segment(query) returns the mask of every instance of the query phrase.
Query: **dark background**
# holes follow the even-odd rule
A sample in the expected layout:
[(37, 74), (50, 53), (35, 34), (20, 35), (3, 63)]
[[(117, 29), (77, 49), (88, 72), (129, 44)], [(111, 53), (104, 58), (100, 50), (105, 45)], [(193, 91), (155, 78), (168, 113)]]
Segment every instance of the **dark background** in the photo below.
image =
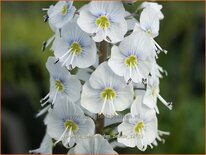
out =
[[(149, 149), (144, 153), (204, 153), (204, 84), (204, 76), (205, 72), (204, 61), (205, 54), (204, 43), (205, 38), (204, 21), (204, 2), (160, 2), (163, 6), (163, 11), (165, 18), (161, 23), (160, 34), (156, 40), (160, 45), (169, 51), (167, 55), (161, 54), (157, 62), (168, 71), (169, 76), (161, 80), (161, 95), (169, 101), (173, 101), (174, 107), (173, 111), (170, 111), (159, 102), (160, 115), (158, 115), (159, 123), (159, 129), (171, 132), (171, 136), (165, 136), (166, 144), (159, 143), (153, 150)], [(41, 48), (42, 42), (50, 37), (52, 33), (48, 25), (44, 23), (42, 17), (46, 13), (40, 10), (43, 7), (49, 8), (50, 2), (2, 2), (2, 91), (2, 153), (28, 153), (28, 150), (38, 148), (45, 132), (45, 128), (42, 122), (42, 118), (36, 119), (34, 117), (40, 106), (39, 100), (46, 95), (49, 90), (49, 76), (44, 65), (48, 56), (52, 54), (49, 50), (42, 54)], [(118, 153), (142, 153), (136, 148), (131, 149), (128, 148), (124, 149), (117, 149)], [(139, 2), (134, 5), (125, 7), (130, 10), (130, 12), (134, 11)], [(75, 2), (75, 6), (80, 7), (83, 3), (79, 2)]]

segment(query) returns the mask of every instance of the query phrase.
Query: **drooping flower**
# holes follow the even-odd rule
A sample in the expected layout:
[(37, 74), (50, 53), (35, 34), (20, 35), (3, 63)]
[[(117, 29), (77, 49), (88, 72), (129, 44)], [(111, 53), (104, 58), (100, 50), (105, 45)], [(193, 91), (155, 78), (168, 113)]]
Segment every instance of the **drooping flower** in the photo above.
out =
[(152, 63), (151, 58), (151, 54), (153, 51), (153, 46), (149, 44), (149, 39), (147, 43), (147, 38), (142, 37), (140, 34), (136, 33), (127, 37), (121, 42), (119, 46), (113, 46), (111, 50), (111, 57), (108, 62), (108, 64), (113, 71), (118, 75), (120, 76), (124, 76), (125, 81), (129, 81), (131, 80), (136, 83), (140, 83), (141, 82), (148, 77), (149, 73), (150, 72)]
[(116, 154), (118, 153), (114, 151), (112, 147), (107, 140), (102, 137), (101, 135), (97, 134), (91, 137), (86, 137), (82, 139), (82, 140), (78, 142), (76, 146), (69, 151), (68, 154)]
[(163, 13), (161, 11), (162, 7), (163, 6), (159, 4), (154, 2), (143, 2), (140, 6), (140, 8), (152, 8), (154, 12), (156, 12), (158, 16), (158, 17), (161, 21), (164, 17)]
[(101, 1), (97, 2), (93, 1), (88, 4), (84, 6), (80, 10), (80, 14), (78, 20), (77, 18), (77, 22), (81, 29), (88, 33), (93, 35), (93, 39), (97, 42), (102, 42), (100, 41), (104, 40), (108, 42), (115, 43), (121, 41), (124, 37), (127, 31), (127, 24), (125, 18), (125, 10), (123, 6), (122, 2), (112, 1), (113, 2), (105, 1)]
[(55, 4), (57, 5), (51, 5), (49, 8), (49, 9), (44, 8), (42, 9), (47, 11), (47, 16), (51, 29), (55, 32), (60, 29), (70, 21), (71, 21), (74, 16), (76, 9), (73, 5), (73, 1), (67, 0), (65, 1), (60, 1)]
[(100, 113), (110, 117), (114, 115), (117, 115), (116, 111), (122, 111), (129, 107), (133, 99), (133, 89), (131, 85), (132, 84), (127, 85), (123, 78), (118, 76), (115, 74), (113, 72), (109, 67), (106, 61), (105, 63), (100, 64), (96, 70), (92, 73), (90, 79), (84, 84), (81, 97), (81, 105), (88, 110), (93, 113)]
[[(162, 49), (159, 45), (159, 44), (153, 39), (159, 35), (159, 25), (160, 21), (159, 20), (159, 16), (157, 12), (151, 7), (147, 7), (145, 8), (144, 8), (140, 16), (140, 22), (135, 25), (133, 33), (134, 32), (145, 32), (141, 34), (144, 35), (145, 35), (151, 39), (155, 47), (155, 49), (159, 54), (159, 51), (164, 51), (162, 52), (167, 53), (167, 51)], [(157, 55), (156, 56), (157, 58)]]
[(121, 143), (125, 144), (126, 146), (133, 147), (137, 146), (141, 151), (145, 151), (147, 147), (147, 145), (151, 144), (155, 139), (157, 136), (157, 119), (154, 110), (147, 107), (143, 104), (142, 103), (142, 97), (138, 96), (134, 102), (131, 107), (131, 113), (128, 114), (124, 116), (123, 121), (118, 127), (118, 132), (122, 134), (117, 138), (118, 142)]
[(157, 98), (167, 107), (171, 110), (172, 110), (172, 103), (170, 102), (165, 101), (159, 93), (160, 93), (159, 86), (159, 79), (156, 77), (151, 76), (149, 79), (149, 81), (147, 85), (147, 89), (144, 96), (143, 101), (144, 104), (150, 108), (155, 109), (158, 114), (159, 112), (159, 111), (157, 107)]
[(61, 33), (62, 33), (62, 37), (55, 40), (55, 45), (54, 54), (57, 59), (64, 64), (61, 65), (65, 66), (70, 69), (71, 68), (77, 67), (82, 68), (86, 68), (95, 64), (96, 60), (96, 52), (97, 54), (95, 42), (92, 40), (88, 34), (81, 30), (75, 22), (76, 21), (72, 21), (67, 24), (62, 28)]
[(30, 150), (29, 153), (42, 154), (52, 154), (53, 144), (51, 137), (46, 133), (41, 143), (39, 148), (34, 150)]
[(62, 98), (55, 101), (60, 103), (56, 104), (55, 104), (53, 109), (49, 111), (47, 119), (47, 131), (50, 136), (56, 140), (55, 145), (61, 141), (65, 147), (70, 146), (68, 147), (72, 147), (78, 139), (82, 136), (90, 136), (94, 134), (94, 130), (95, 128), (93, 120), (90, 118), (85, 116), (83, 112), (79, 107), (68, 100), (62, 99)]
[(49, 57), (46, 64), (46, 67), (49, 72), (50, 76), (50, 92), (40, 101), (45, 103), (42, 104), (43, 107), (46, 103), (50, 102), (52, 103), (51, 105), (53, 106), (57, 98), (65, 97), (71, 101), (71, 102), (75, 102), (76, 101), (80, 98), (81, 84), (79, 80), (73, 75), (70, 74), (68, 70), (64, 67), (61, 66), (60, 62), (57, 62), (56, 64), (56, 59), (53, 57)]

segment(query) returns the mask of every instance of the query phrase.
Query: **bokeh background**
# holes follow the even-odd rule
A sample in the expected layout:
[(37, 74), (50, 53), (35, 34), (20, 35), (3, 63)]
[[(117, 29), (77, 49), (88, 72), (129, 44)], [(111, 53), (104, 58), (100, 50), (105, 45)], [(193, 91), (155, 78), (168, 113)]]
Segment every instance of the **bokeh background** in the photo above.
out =
[[(35, 119), (35, 115), (40, 107), (39, 101), (49, 90), (49, 76), (45, 67), (45, 63), (48, 56), (53, 54), (49, 51), (41, 52), (42, 42), (50, 37), (52, 33), (47, 23), (44, 23), (42, 18), (45, 13), (40, 8), (47, 7), (53, 2), (2, 2), (2, 26), (2, 76), (2, 153), (28, 153), (28, 150), (38, 148), (45, 132), (45, 128), (42, 122), (43, 118)], [(204, 42), (205, 38), (204, 19), (204, 2), (160, 2), (163, 6), (163, 11), (165, 18), (161, 23), (160, 34), (156, 40), (163, 47), (169, 51), (167, 55), (161, 54), (157, 62), (168, 71), (168, 76), (161, 80), (161, 94), (169, 101), (173, 101), (174, 105), (173, 111), (170, 111), (159, 102), (160, 113), (159, 118), (159, 129), (172, 132), (170, 136), (165, 136), (165, 144), (160, 143), (153, 150), (149, 149), (144, 153), (204, 153), (204, 111), (205, 107), (204, 102), (204, 78), (205, 70), (204, 61), (205, 55)], [(131, 149), (128, 148), (124, 149), (116, 149), (120, 153), (142, 153), (136, 148)], [(134, 11), (140, 2), (132, 6), (126, 5), (126, 7), (130, 12)], [(66, 150), (59, 148), (54, 152), (65, 153)], [(75, 5), (78, 9), (84, 2), (76, 2)]]

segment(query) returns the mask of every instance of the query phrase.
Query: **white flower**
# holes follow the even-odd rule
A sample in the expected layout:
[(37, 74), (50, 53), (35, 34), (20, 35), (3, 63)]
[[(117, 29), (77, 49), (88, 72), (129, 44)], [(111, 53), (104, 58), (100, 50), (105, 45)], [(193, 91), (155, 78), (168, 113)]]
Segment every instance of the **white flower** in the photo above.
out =
[(96, 60), (96, 52), (97, 54), (95, 42), (90, 38), (88, 34), (81, 30), (75, 22), (76, 21), (72, 21), (67, 24), (63, 27), (61, 31), (62, 35), (62, 38), (57, 38), (55, 41), (55, 48), (54, 53), (55, 57), (59, 59), (59, 61), (63, 63), (62, 65), (65, 66), (70, 69), (71, 68), (77, 67), (82, 68), (86, 68), (90, 66), (95, 64)]
[[(151, 7), (146, 7), (142, 12), (140, 16), (140, 22), (136, 24), (134, 28), (134, 32), (144, 32), (146, 35), (147, 36), (151, 39), (154, 45), (155, 46), (156, 46), (155, 50), (159, 52), (160, 51), (164, 51), (162, 52), (167, 53), (167, 51), (162, 49), (154, 39), (154, 38), (158, 36), (159, 32), (159, 21), (160, 23), (158, 13)], [(144, 35), (143, 33), (142, 35)]]
[(151, 69), (151, 54), (153, 51), (153, 47), (149, 45), (149, 40), (143, 36), (141, 36), (139, 32), (134, 34), (127, 37), (121, 42), (119, 46), (113, 46), (111, 50), (111, 57), (108, 62), (108, 64), (113, 71), (118, 75), (120, 76), (124, 76), (125, 81), (129, 81), (131, 80), (136, 83), (140, 83), (143, 80), (147, 78)]
[(147, 34), (153, 38), (156, 38), (154, 37), (158, 36), (159, 32), (159, 19), (157, 15), (158, 14), (154, 12), (152, 8), (148, 7), (142, 10), (144, 11), (141, 12), (140, 19), (140, 23), (137, 23), (136, 25), (136, 29), (135, 27), (134, 31), (143, 31), (147, 33)]
[(40, 101), (45, 103), (42, 104), (43, 107), (46, 103), (51, 102), (53, 103), (51, 105), (53, 106), (56, 99), (58, 98), (65, 97), (71, 101), (72, 102), (73, 102), (77, 101), (80, 97), (81, 85), (80, 81), (76, 78), (76, 76), (70, 74), (68, 70), (64, 67), (63, 68), (59, 62), (56, 63), (56, 59), (53, 57), (49, 57), (46, 64), (46, 67), (50, 74), (50, 92)]
[(161, 11), (162, 7), (163, 6), (159, 4), (154, 2), (143, 2), (140, 6), (140, 8), (152, 8), (154, 11), (155, 12), (157, 13), (159, 19), (162, 20), (164, 17), (163, 13)]
[(82, 30), (93, 35), (93, 39), (97, 42), (102, 42), (100, 41), (104, 40), (108, 42), (115, 43), (121, 41), (124, 37), (127, 31), (127, 23), (124, 17), (125, 17), (125, 10), (123, 6), (122, 2), (117, 2), (101, 1), (97, 2), (93, 1), (87, 5), (82, 8), (81, 8), (79, 17), (77, 21), (78, 24)]
[(149, 81), (147, 85), (147, 89), (146, 91), (143, 99), (143, 103), (146, 105), (150, 108), (155, 109), (158, 114), (159, 112), (159, 111), (157, 107), (157, 98), (166, 106), (171, 110), (172, 110), (172, 104), (171, 102), (167, 102), (163, 99), (159, 93), (160, 92), (159, 87), (159, 79), (157, 77), (153, 77), (153, 76), (149, 78)]
[(62, 141), (63, 144), (66, 148), (68, 144), (71, 148), (80, 137), (82, 136), (90, 136), (94, 134), (95, 125), (91, 118), (85, 116), (83, 112), (79, 107), (68, 100), (62, 99), (62, 98), (55, 101), (60, 103), (54, 105), (54, 108), (49, 111), (47, 121), (47, 131), (50, 136), (56, 140), (55, 146), (58, 142)]
[(68, 0), (64, 1), (61, 1), (57, 2), (57, 4), (53, 6), (52, 4), (49, 9), (42, 8), (44, 9), (42, 10), (47, 10), (49, 24), (52, 30), (55, 32), (60, 29), (66, 24), (70, 21), (71, 21), (74, 16), (76, 9), (73, 5), (73, 1)]
[(81, 101), (81, 105), (88, 110), (93, 113), (102, 113), (105, 115), (110, 116), (117, 115), (116, 111), (122, 111), (129, 107), (133, 99), (133, 89), (131, 85), (127, 85), (123, 78), (120, 77), (113, 73), (106, 62), (104, 62), (93, 72), (89, 80), (84, 84), (82, 92)]
[(46, 133), (40, 145), (40, 148), (34, 150), (30, 150), (29, 153), (44, 154), (52, 154), (53, 144), (51, 137)]
[(114, 151), (112, 147), (107, 140), (102, 137), (101, 135), (97, 134), (96, 135), (89, 137), (87, 137), (78, 142), (76, 146), (69, 151), (68, 154), (116, 154), (118, 153)]
[(121, 143), (125, 144), (126, 146), (133, 147), (137, 146), (141, 151), (145, 151), (147, 147), (147, 145), (151, 144), (155, 139), (157, 136), (157, 119), (154, 110), (149, 108), (142, 104), (142, 97), (139, 96), (134, 102), (131, 107), (131, 113), (128, 114), (124, 116), (123, 121), (118, 127), (118, 132), (123, 136), (118, 137), (118, 142)]

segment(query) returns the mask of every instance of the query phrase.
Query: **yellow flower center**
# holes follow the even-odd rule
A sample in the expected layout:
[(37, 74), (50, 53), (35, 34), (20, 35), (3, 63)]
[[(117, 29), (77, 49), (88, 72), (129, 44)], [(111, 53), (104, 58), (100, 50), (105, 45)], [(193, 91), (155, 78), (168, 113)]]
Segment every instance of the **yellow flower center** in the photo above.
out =
[(129, 56), (125, 59), (125, 63), (127, 67), (135, 67), (137, 64), (137, 60), (135, 55), (131, 55)]
[(100, 16), (100, 17), (96, 19), (96, 25), (100, 27), (100, 28), (104, 30), (104, 29), (109, 27), (110, 25), (110, 23), (107, 17), (105, 16)]
[(66, 15), (68, 11), (68, 7), (66, 3), (62, 8), (61, 12), (62, 16), (65, 16)]
[(73, 132), (79, 131), (78, 130), (78, 125), (72, 121), (71, 120), (67, 120), (64, 125), (64, 127), (70, 129), (70, 127)]
[(106, 100), (104, 99), (108, 100), (111, 100), (115, 98), (116, 96), (116, 92), (111, 88), (106, 88), (101, 92), (101, 96), (100, 94), (102, 100)]
[(151, 35), (152, 34), (151, 29), (149, 29), (146, 31), (148, 35)]
[(75, 52), (76, 55), (80, 55), (81, 53), (81, 47), (78, 42), (73, 42), (71, 46), (70, 47), (71, 53), (74, 54)]
[(56, 88), (57, 89), (59, 89), (57, 90), (61, 92), (64, 91), (64, 86), (60, 80), (56, 80), (55, 84)]
[(134, 130), (135, 133), (140, 135), (142, 131), (143, 129), (144, 131), (144, 123), (143, 122), (139, 122), (135, 125)]
[(151, 95), (154, 97), (156, 95), (156, 91), (155, 87), (152, 87), (151, 91)]

